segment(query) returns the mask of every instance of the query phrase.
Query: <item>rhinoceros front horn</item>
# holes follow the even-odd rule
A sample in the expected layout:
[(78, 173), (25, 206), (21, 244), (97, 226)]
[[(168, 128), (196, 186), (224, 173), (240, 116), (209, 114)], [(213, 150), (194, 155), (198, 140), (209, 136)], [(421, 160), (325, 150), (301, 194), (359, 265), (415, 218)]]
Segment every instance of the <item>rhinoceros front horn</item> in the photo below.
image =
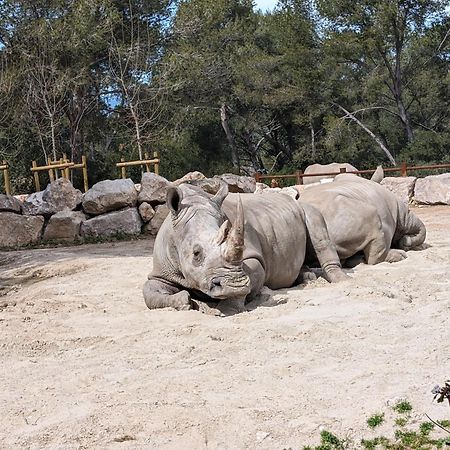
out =
[(225, 260), (230, 263), (234, 264), (238, 264), (242, 262), (244, 246), (244, 217), (241, 199), (238, 195), (237, 208), (237, 213), (236, 218), (228, 235), (226, 242), (226, 249), (224, 255)]

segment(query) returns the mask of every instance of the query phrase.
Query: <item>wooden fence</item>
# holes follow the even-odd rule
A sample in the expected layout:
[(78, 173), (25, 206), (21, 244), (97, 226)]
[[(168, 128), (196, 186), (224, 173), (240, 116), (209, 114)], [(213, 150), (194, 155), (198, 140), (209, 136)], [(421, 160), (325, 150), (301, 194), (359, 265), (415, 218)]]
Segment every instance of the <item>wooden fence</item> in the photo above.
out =
[(150, 173), (150, 165), (154, 165), (154, 173), (159, 175), (159, 166), (160, 160), (157, 152), (153, 152), (153, 159), (149, 159), (148, 153), (144, 154), (144, 160), (126, 161), (122, 157), (120, 162), (115, 165), (120, 169), (121, 175), (123, 179), (127, 178), (126, 171), (126, 167), (137, 166), (141, 166), (141, 167), (145, 166), (145, 171)]
[(9, 171), (9, 164), (4, 159), (1, 165), (0, 163), (0, 169), (3, 173), (3, 177), (4, 187), (6, 195), (11, 195), (11, 187)]
[[(275, 180), (282, 179), (295, 179), (297, 185), (303, 184), (303, 178), (308, 177), (334, 176), (343, 173), (366, 174), (373, 174), (376, 169), (372, 169), (353, 171), (347, 171), (346, 168), (341, 168), (339, 172), (314, 173), (308, 174), (304, 174), (302, 170), (297, 170), (294, 174), (282, 175), (269, 175), (255, 174), (255, 178), (258, 183), (265, 179)], [(388, 168), (383, 169), (385, 173), (400, 172), (400, 176), (405, 177), (408, 175), (408, 171), (423, 170), (450, 169), (450, 164), (443, 164), (415, 166), (407, 166), (406, 162), (403, 162), (400, 167)]]
[(70, 178), (70, 171), (77, 169), (82, 169), (84, 184), (84, 190), (86, 193), (89, 188), (88, 184), (87, 161), (86, 156), (81, 156), (82, 162), (78, 164), (68, 160), (66, 155), (64, 154), (60, 160), (54, 160), (48, 159), (47, 165), (42, 166), (38, 166), (36, 161), (32, 161), (32, 166), (31, 170), (34, 176), (34, 179), (36, 191), (41, 191), (40, 187), (39, 172), (48, 172), (50, 181), (51, 182), (60, 177), (68, 179)]

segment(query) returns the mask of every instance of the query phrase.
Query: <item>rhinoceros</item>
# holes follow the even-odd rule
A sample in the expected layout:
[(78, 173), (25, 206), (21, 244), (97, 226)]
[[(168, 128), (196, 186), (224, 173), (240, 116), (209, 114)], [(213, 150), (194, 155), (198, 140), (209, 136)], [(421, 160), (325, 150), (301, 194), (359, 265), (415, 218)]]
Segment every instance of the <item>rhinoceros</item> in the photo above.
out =
[[(347, 172), (356, 171), (359, 170), (349, 163), (333, 163), (328, 164), (324, 165), (318, 163), (310, 165), (305, 169), (304, 174), (307, 175), (319, 174), (330, 173), (339, 173), (341, 168), (345, 168)], [(331, 175), (323, 176), (317, 175), (319, 176), (308, 176), (303, 178), (303, 183), (305, 185), (319, 182), (322, 179), (333, 179), (336, 175)]]
[[(419, 247), (426, 239), (426, 229), (423, 223), (413, 212), (409, 211), (408, 205), (400, 200), (391, 192), (373, 180), (368, 180), (352, 174), (340, 174), (330, 183), (314, 186), (303, 191), (300, 196), (301, 201), (313, 206), (321, 212), (325, 220), (330, 237), (335, 246), (341, 260), (346, 260), (362, 250), (367, 264), (376, 264), (384, 261), (391, 262), (396, 262), (406, 258), (405, 251)], [(379, 166), (372, 179), (379, 181), (382, 177), (382, 170)]]
[(185, 184), (167, 189), (167, 204), (170, 211), (155, 239), (153, 258), (153, 269), (143, 288), (145, 303), (149, 309), (171, 307), (180, 310), (195, 308), (198, 304), (191, 299), (218, 302), (217, 309), (227, 314), (243, 311), (245, 302), (257, 296), (263, 286), (275, 289), (290, 287), (299, 280), (305, 256), (307, 237), (314, 247), (326, 278), (332, 283), (347, 278), (341, 267), (338, 255), (330, 241), (323, 218), (315, 208), (297, 201), (283, 194), (274, 194), (268, 197), (251, 194), (228, 194), (227, 184), (222, 183), (218, 192), (213, 197), (198, 187)]

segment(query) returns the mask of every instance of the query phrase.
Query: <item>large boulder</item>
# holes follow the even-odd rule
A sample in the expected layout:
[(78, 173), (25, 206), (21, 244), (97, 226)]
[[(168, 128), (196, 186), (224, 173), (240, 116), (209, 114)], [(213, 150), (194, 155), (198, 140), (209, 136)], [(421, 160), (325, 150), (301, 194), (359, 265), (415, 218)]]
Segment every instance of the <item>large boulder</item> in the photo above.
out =
[(59, 178), (48, 185), (45, 190), (29, 195), (23, 205), (23, 213), (29, 215), (43, 215), (47, 217), (64, 210), (75, 210), (82, 201), (82, 192), (73, 187), (70, 181), (65, 178)]
[(137, 209), (138, 208), (128, 208), (123, 210), (101, 215), (82, 222), (81, 227), (81, 237), (102, 238), (115, 237), (123, 235), (137, 235), (141, 233), (142, 221)]
[(433, 175), (417, 179), (414, 191), (414, 198), (418, 203), (429, 204), (443, 204), (450, 205), (450, 172), (438, 175)]
[(200, 172), (198, 171), (193, 171), (195, 172), (190, 172), (185, 175), (181, 178), (174, 181), (173, 185), (177, 186), (183, 183), (194, 180), (202, 180), (206, 178), (206, 176)]
[(256, 181), (253, 177), (235, 175), (233, 174), (223, 174), (225, 175), (215, 176), (213, 178), (197, 179), (186, 181), (187, 183), (201, 187), (207, 193), (214, 195), (218, 192), (222, 181), (228, 185), (229, 192), (234, 193), (254, 193), (256, 189)]
[(73, 211), (65, 210), (52, 215), (44, 231), (43, 240), (60, 241), (65, 241), (72, 242), (78, 240), (80, 236), (80, 230), (81, 224), (87, 217), (80, 211)]
[(409, 176), (411, 177), (387, 177), (383, 178), (380, 184), (393, 193), (407, 205), (413, 196), (415, 183), (416, 183), (417, 177)]
[(128, 207), (132, 207), (136, 205), (138, 193), (132, 180), (130, 179), (119, 179), (115, 180), (107, 180), (98, 182), (84, 194), (82, 205), (84, 212), (91, 215), (98, 215)]
[(21, 202), (13, 196), (9, 196), (4, 194), (0, 194), (0, 212), (13, 212), (19, 214), (21, 213)]
[(0, 212), (0, 247), (15, 247), (38, 242), (40, 238), (44, 222), (44, 218), (41, 216), (27, 216), (21, 215), (11, 212)]
[(159, 205), (155, 207), (155, 213), (151, 221), (144, 226), (144, 232), (152, 235), (156, 235), (165, 219), (169, 213), (169, 208), (165, 205)]
[(138, 203), (146, 202), (154, 205), (166, 202), (166, 197), (167, 189), (171, 184), (168, 180), (163, 177), (151, 172), (147, 172), (142, 175), (141, 184), (141, 188), (138, 199)]
[(234, 193), (253, 193), (256, 188), (256, 182), (255, 178), (247, 176), (242, 176), (231, 174), (224, 174), (219, 176), (215, 176), (214, 178), (218, 178), (224, 181), (228, 184), (229, 192)]

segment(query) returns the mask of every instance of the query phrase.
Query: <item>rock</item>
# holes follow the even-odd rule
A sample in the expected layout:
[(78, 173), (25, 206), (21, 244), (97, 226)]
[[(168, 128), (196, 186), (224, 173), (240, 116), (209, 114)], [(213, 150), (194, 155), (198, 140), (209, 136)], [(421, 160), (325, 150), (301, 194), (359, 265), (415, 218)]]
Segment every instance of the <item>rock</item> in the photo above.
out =
[(41, 216), (26, 216), (11, 212), (0, 212), (0, 247), (15, 247), (38, 242), (40, 238), (44, 222), (44, 218)]
[(450, 172), (438, 175), (433, 175), (417, 179), (414, 191), (414, 198), (418, 203), (429, 204), (443, 204), (450, 205)]
[(380, 184), (393, 193), (407, 205), (413, 196), (415, 183), (416, 183), (417, 177), (387, 177), (383, 178)]
[(257, 181), (254, 193), (256, 194), (260, 194), (264, 191), (263, 190), (270, 188), (269, 187), (267, 184), (258, 182)]
[(159, 205), (155, 207), (155, 214), (149, 223), (144, 226), (144, 232), (152, 235), (156, 235), (165, 219), (169, 213), (169, 208), (165, 205)]
[(95, 185), (84, 194), (82, 205), (85, 212), (92, 215), (97, 215), (120, 209), (127, 207), (132, 207), (136, 205), (138, 193), (132, 180), (130, 179), (119, 179), (115, 180), (107, 180), (96, 183)]
[(225, 174), (218, 176), (213, 177), (215, 178), (220, 178), (228, 184), (229, 192), (234, 193), (253, 193), (256, 188), (256, 182), (255, 178), (247, 176), (242, 176), (231, 174)]
[(139, 207), (139, 212), (143, 221), (146, 223), (150, 221), (153, 217), (155, 215), (155, 211), (152, 206), (148, 203), (147, 202), (143, 202)]
[(21, 213), (21, 210), (22, 206), (20, 201), (14, 197), (3, 194), (0, 194), (0, 212), (13, 212), (19, 214)]
[(73, 210), (82, 202), (82, 192), (73, 187), (70, 181), (64, 178), (59, 178), (47, 186), (45, 190), (29, 195), (23, 205), (23, 214), (32, 215), (38, 215), (51, 216), (51, 215), (64, 210)]
[(181, 178), (173, 182), (174, 185), (177, 186), (183, 183), (194, 180), (201, 180), (206, 179), (205, 175), (198, 171), (193, 171), (195, 172), (190, 172), (185, 175)]
[(80, 238), (80, 230), (81, 224), (87, 217), (80, 211), (71, 211), (65, 210), (52, 215), (44, 231), (43, 240), (67, 241), (72, 242)]
[(201, 187), (207, 193), (215, 195), (218, 191), (223, 180), (228, 186), (229, 192), (234, 193), (251, 193), (255, 192), (256, 186), (256, 180), (251, 177), (234, 175), (232, 174), (223, 174), (225, 175), (216, 176), (209, 178), (186, 181), (187, 183)]
[(299, 197), (299, 193), (295, 187), (291, 186), (287, 187), (282, 188), (280, 192), (291, 197), (295, 200)]
[(81, 236), (84, 237), (105, 238), (123, 235), (137, 235), (141, 233), (142, 220), (138, 212), (137, 208), (128, 208), (120, 211), (116, 211), (101, 215), (82, 222), (81, 227)]
[(153, 204), (153, 205), (166, 202), (166, 197), (167, 189), (171, 184), (168, 180), (151, 172), (147, 172), (143, 174), (141, 181), (141, 188), (138, 199), (139, 203), (145, 202)]
[(186, 181), (186, 183), (193, 185), (198, 186), (204, 190), (206, 192), (212, 195), (215, 195), (218, 191), (220, 187), (220, 179), (218, 178), (206, 178), (204, 179), (198, 180), (194, 180)]

